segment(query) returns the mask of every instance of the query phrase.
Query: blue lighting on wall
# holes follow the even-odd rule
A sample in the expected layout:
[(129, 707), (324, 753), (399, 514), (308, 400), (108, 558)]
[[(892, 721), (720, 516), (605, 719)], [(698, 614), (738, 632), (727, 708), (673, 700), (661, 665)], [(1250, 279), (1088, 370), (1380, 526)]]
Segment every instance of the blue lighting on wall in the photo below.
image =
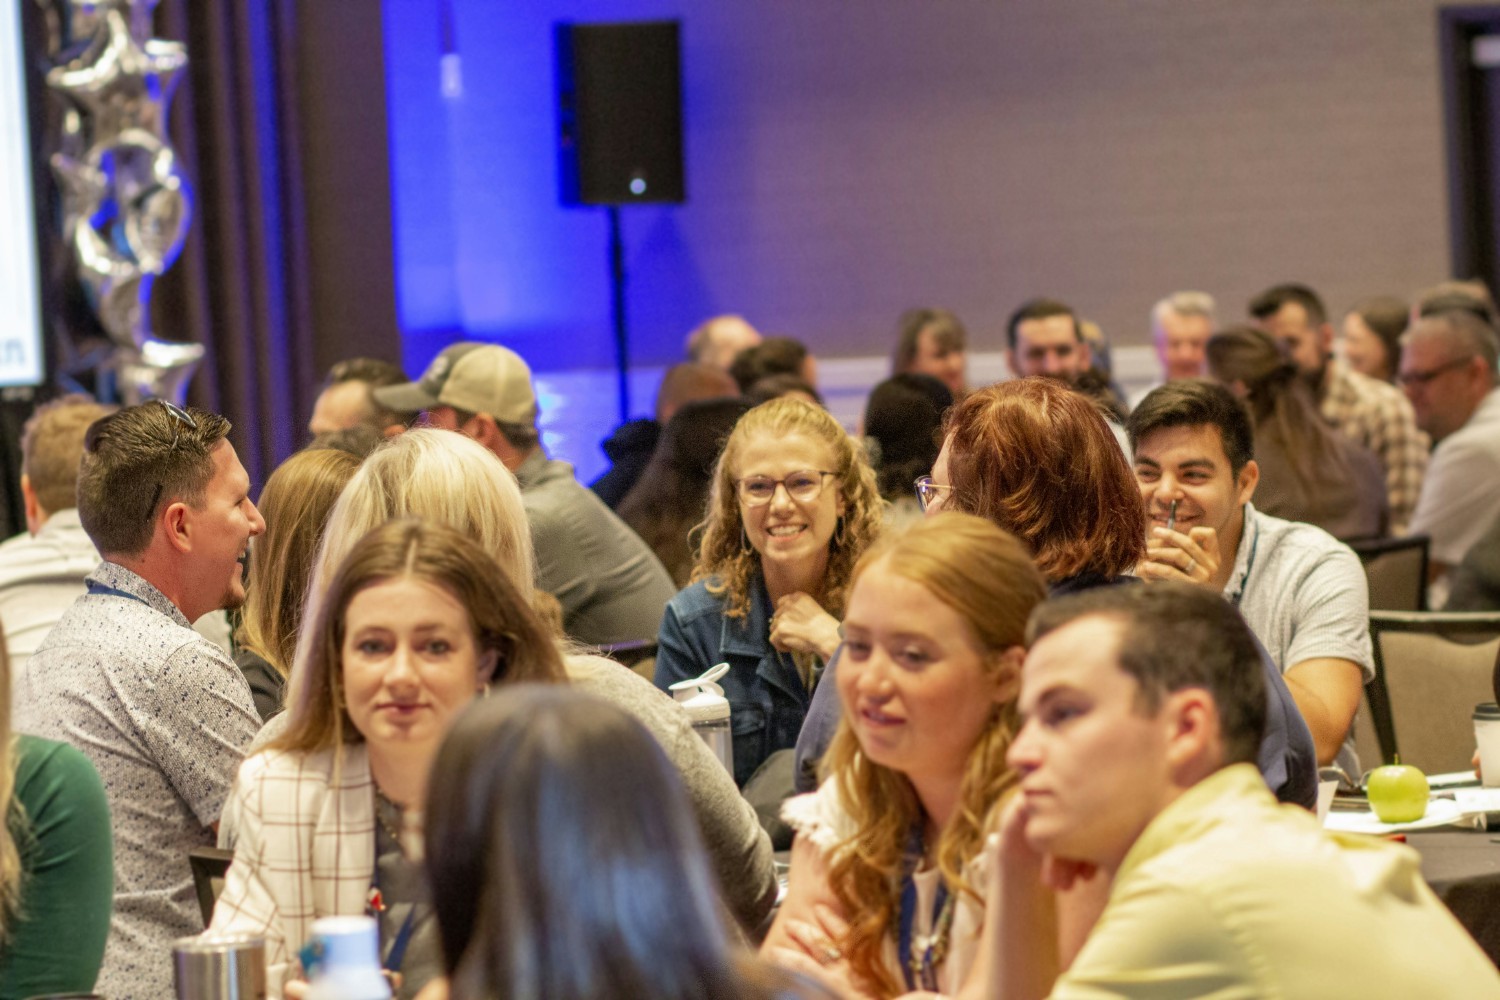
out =
[[(606, 221), (603, 209), (561, 207), (558, 198), (552, 23), (557, 20), (620, 21), (682, 17), (670, 4), (625, 1), (565, 4), (546, 0), (384, 0), (398, 303), (408, 370), (418, 370), (441, 348), (458, 339), (494, 340), (519, 351), (538, 372), (611, 367), (613, 360), (610, 324)], [(696, 270), (672, 206), (636, 206), (624, 210), (633, 363), (655, 366), (678, 359), (686, 331), (714, 311), (714, 304), (689, 280)], [(684, 90), (690, 94), (692, 79), (684, 24)], [(688, 149), (691, 154), (691, 101), (684, 99)], [(634, 399), (636, 411), (649, 409), (650, 397)]]

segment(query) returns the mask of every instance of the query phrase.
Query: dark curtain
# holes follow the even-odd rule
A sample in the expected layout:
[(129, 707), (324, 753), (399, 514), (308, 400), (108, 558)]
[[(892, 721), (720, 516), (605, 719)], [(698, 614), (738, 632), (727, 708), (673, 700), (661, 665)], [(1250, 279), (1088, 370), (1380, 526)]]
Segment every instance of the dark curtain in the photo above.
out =
[(277, 463), (300, 445), (316, 379), (307, 224), (298, 111), (300, 101), (296, 4), (290, 0), (163, 0), (157, 11), (157, 35), (187, 43), (191, 65), (176, 94), (170, 133), (196, 189), (196, 213), (181, 258), (157, 284), (153, 302), (157, 333), (167, 339), (194, 339), (206, 345), (206, 357), (188, 392), (191, 403), (226, 415), (235, 426), (231, 437), (254, 483), (261, 484)]

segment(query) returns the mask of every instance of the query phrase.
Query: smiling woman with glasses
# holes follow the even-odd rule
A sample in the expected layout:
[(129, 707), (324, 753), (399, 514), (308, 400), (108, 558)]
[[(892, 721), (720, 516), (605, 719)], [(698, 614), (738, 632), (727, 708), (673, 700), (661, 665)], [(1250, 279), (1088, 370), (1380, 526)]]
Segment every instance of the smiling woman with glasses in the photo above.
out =
[(655, 679), (660, 688), (698, 676), (720, 662), (730, 663), (730, 672), (720, 682), (731, 705), (735, 778), (742, 786), (771, 753), (793, 746), (822, 668), (840, 643), (839, 622), (853, 565), (880, 530), (883, 511), (874, 476), (860, 446), (826, 411), (796, 399), (782, 398), (751, 409), (734, 427), (715, 471), (711, 495), (691, 584), (668, 605), (661, 629)]

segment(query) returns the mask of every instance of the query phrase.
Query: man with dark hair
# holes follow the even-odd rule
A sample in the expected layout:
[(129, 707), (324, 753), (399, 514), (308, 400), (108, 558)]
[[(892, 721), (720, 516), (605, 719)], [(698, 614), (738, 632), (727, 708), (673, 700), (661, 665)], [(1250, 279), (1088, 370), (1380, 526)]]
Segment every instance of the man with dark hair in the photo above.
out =
[(1353, 552), (1321, 529), (1260, 514), (1250, 502), (1259, 478), (1250, 415), (1226, 387), (1204, 380), (1179, 380), (1152, 390), (1131, 415), (1127, 424), (1137, 480), (1151, 523), (1146, 559), (1137, 571), (1147, 581), (1171, 580), (1195, 583), (1219, 593), (1238, 608), (1279, 669), (1314, 738), (1319, 763), (1338, 762), (1352, 778), (1360, 773), (1350, 733), (1364, 682), (1373, 676), (1373, 659), (1368, 632), (1368, 590), (1363, 568)]
[(1500, 389), (1496, 388), (1497, 353), (1500, 347), (1494, 327), (1471, 311), (1456, 309), (1423, 318), (1405, 335), (1397, 378), (1415, 410), (1419, 425), (1432, 437), (1435, 449), (1411, 524), (1411, 531), (1431, 536), (1429, 578), (1433, 584), (1432, 605), (1439, 608), (1446, 602), (1449, 572), (1500, 518)]
[(1418, 428), (1411, 404), (1395, 386), (1358, 374), (1332, 352), (1335, 333), (1321, 299), (1312, 288), (1299, 284), (1281, 284), (1265, 290), (1250, 301), (1249, 311), (1262, 329), (1283, 345), (1305, 379), (1314, 387), (1324, 419), (1344, 435), (1377, 455), (1384, 469), (1392, 534), (1404, 533), (1415, 509), (1428, 459), (1428, 440)]
[(1124, 404), (1105, 376), (1093, 368), (1093, 352), (1076, 313), (1069, 305), (1051, 298), (1037, 298), (1025, 302), (1012, 313), (1007, 322), (1007, 365), (1016, 378), (1044, 376), (1065, 382), (1077, 389), (1098, 407), (1124, 452), (1129, 454), (1121, 421), (1125, 411)]
[(1013, 312), (1007, 322), (1007, 365), (1017, 378), (1044, 374), (1074, 384), (1089, 369), (1091, 358), (1089, 346), (1082, 334), (1075, 311), (1069, 305), (1053, 299), (1037, 298), (1024, 303)]
[(568, 635), (581, 642), (597, 645), (655, 640), (666, 604), (677, 590), (655, 553), (594, 494), (575, 480), (571, 464), (547, 458), (536, 427), (538, 408), (529, 367), (519, 355), (496, 344), (462, 343), (450, 346), (435, 358), (419, 381), (375, 390), (378, 403), (400, 413), (423, 413), (428, 426), (463, 433), (488, 449), (517, 477), (537, 562), (535, 586), (559, 599)]
[(612, 509), (616, 509), (646, 468), (667, 424), (683, 405), (693, 401), (734, 397), (739, 394), (738, 386), (732, 377), (722, 369), (696, 362), (683, 362), (670, 367), (664, 374), (656, 395), (654, 418), (630, 420), (619, 426), (600, 445), (612, 463), (612, 467), (592, 482), (589, 487)]
[(383, 360), (370, 358), (354, 358), (334, 364), (317, 399), (307, 428), (313, 437), (363, 426), (386, 438), (398, 432), (405, 426), (401, 414), (380, 406), (373, 397), (374, 389), (406, 383), (407, 377), (398, 365)]
[(74, 744), (90, 758), (106, 786), (114, 828), (116, 893), (110, 935), (97, 988), (108, 997), (169, 996), (172, 991), (170, 949), (173, 939), (200, 931), (202, 923), (186, 857), (191, 848), (214, 845), (214, 829), (243, 754), (261, 724), (244, 676), (225, 653), (190, 629), (190, 623), (215, 609), (238, 607), (244, 600), (243, 563), (250, 541), (266, 527), (248, 494), (250, 481), (226, 436), (230, 425), (221, 416), (153, 401), (101, 418), (88, 428), (78, 477), (78, 514), (83, 527), (104, 560), (87, 579), (87, 593), (75, 602), (37, 650), (15, 694), (17, 731)]
[(729, 368), (730, 375), (734, 378), (742, 393), (748, 393), (755, 384), (771, 376), (792, 374), (816, 389), (816, 360), (802, 341), (789, 337), (777, 336), (768, 338), (736, 355)]
[[(1373, 838), (1324, 832), (1307, 810), (1275, 803), (1252, 764), (1265, 702), (1254, 639), (1232, 606), (1183, 583), (1157, 587), (1106, 588), (1046, 603), (1034, 613), (1019, 699), (1025, 721), (1007, 754), (1021, 781), (1001, 820), (986, 928), (992, 979), (985, 994), (998, 998), (1272, 996), (1299, 1000), (1337, 996), (1500, 996), (1500, 974), (1424, 882), (1414, 851)], [(1108, 903), (1068, 969), (1061, 973), (1050, 890), (1096, 873), (1110, 886)]]

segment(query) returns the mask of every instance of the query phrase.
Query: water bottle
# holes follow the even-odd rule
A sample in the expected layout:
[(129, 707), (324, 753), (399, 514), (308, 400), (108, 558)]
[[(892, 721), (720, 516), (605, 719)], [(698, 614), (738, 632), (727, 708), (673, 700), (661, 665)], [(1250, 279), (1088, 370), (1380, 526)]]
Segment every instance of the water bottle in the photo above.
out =
[(730, 705), (717, 681), (730, 671), (728, 662), (718, 664), (699, 677), (674, 683), (669, 688), (677, 702), (682, 705), (689, 715), (694, 730), (701, 736), (730, 775), (734, 774)]
[(313, 923), (309, 950), (312, 962), (304, 961), (311, 978), (306, 1000), (391, 1000), (390, 984), (383, 973), (379, 955), (378, 927), (375, 919), (367, 916), (324, 917)]
[(175, 994), (178, 1000), (263, 1000), (266, 995), (266, 968), (264, 942), (262, 937), (240, 934), (206, 934), (177, 939), (172, 946)]

